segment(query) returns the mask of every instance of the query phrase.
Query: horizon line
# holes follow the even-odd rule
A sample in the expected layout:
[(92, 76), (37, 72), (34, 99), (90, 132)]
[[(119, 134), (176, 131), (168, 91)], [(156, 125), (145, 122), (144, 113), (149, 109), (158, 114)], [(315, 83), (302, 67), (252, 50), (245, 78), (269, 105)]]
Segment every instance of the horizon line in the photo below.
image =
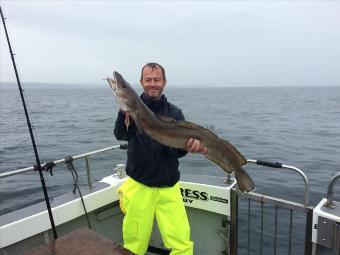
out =
[[(278, 87), (336, 87), (340, 86), (340, 84), (327, 84), (323, 85), (319, 84), (311, 84), (277, 85), (261, 85), (257, 84), (247, 85), (235, 85), (213, 84), (210, 85), (201, 83), (199, 84), (186, 84), (170, 84), (166, 86), (167, 90), (169, 88), (244, 88), (265, 87), (269, 87), (273, 88)], [(25, 88), (42, 88), (42, 85), (46, 85), (50, 86), (55, 85), (61, 85), (60, 89), (65, 88), (65, 86), (72, 86), (69, 88), (105, 88), (101, 84), (97, 83), (77, 83), (69, 82), (71, 83), (63, 82), (60, 83), (56, 82), (40, 82), (29, 81), (25, 82), (21, 82), (22, 85), (31, 85)], [(8, 84), (17, 84), (17, 81), (0, 81), (0, 88), (10, 88)], [(140, 87), (140, 84), (130, 84), (134, 87)], [(52, 89), (59, 89), (54, 87), (45, 87)]]

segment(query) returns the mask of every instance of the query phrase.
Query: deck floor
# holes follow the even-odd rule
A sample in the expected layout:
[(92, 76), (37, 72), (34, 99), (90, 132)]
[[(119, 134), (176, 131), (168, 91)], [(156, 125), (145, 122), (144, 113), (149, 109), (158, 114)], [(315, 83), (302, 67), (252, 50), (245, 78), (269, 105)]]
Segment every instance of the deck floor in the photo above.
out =
[(126, 249), (122, 247), (118, 244), (108, 239), (92, 230), (86, 228), (82, 228), (67, 234), (48, 244), (41, 246), (30, 251), (25, 252), (23, 255), (133, 255), (135, 254)]

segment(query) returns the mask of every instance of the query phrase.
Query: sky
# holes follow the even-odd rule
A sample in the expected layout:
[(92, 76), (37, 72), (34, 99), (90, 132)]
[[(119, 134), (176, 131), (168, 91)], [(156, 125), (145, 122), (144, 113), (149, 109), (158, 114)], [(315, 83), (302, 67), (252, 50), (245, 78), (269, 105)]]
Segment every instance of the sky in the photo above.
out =
[[(149, 62), (157, 62), (164, 66), (169, 84), (176, 86), (226, 86), (237, 87), (260, 86), (340, 86), (340, 1), (165, 1), (12, 1), (0, 0), (4, 13), (21, 81), (26, 82), (72, 83), (102, 86), (102, 79), (112, 75), (113, 70), (119, 71), (131, 84), (139, 84), (141, 66)], [(14, 73), (3, 28), (1, 24), (0, 35), (0, 82), (15, 81)]]

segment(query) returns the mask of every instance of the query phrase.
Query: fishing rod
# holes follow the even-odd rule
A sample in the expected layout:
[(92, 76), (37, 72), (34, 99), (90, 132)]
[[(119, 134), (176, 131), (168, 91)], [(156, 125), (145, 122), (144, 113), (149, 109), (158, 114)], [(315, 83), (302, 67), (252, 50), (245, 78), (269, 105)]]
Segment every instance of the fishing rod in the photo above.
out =
[(57, 235), (56, 228), (55, 226), (51, 208), (47, 191), (44, 178), (42, 171), (41, 165), (34, 137), (33, 132), (28, 113), (25, 101), (24, 96), (19, 77), (15, 61), (14, 56), (8, 34), (4, 16), (3, 13), (1, 5), (0, 7), (0, 11), (1, 17), (5, 32), (8, 45), (11, 57), (12, 62), (14, 69), (17, 82), (20, 93), (23, 106), (30, 135), (36, 160), (37, 168), (39, 172), (41, 184), (43, 189), (44, 196), (46, 203), (49, 217), (52, 228), (54, 239), (57, 239)]

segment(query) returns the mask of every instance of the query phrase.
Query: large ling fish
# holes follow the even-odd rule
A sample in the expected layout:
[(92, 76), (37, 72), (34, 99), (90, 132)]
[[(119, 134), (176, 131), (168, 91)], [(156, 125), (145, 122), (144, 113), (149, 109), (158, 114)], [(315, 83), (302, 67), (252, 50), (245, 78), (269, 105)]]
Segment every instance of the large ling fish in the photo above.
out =
[(155, 115), (143, 102), (130, 85), (118, 72), (114, 72), (114, 79), (106, 78), (109, 84), (116, 94), (121, 110), (127, 113), (131, 116), (140, 132), (144, 132), (156, 141), (166, 146), (175, 148), (186, 149), (186, 144), (190, 138), (198, 139), (202, 145), (206, 147), (209, 151), (203, 156), (215, 163), (228, 173), (234, 172), (239, 188), (243, 192), (250, 192), (256, 188), (252, 180), (242, 167), (248, 162), (237, 149), (227, 141), (220, 138), (213, 132), (196, 124), (186, 121), (179, 121), (166, 117), (160, 117)]

